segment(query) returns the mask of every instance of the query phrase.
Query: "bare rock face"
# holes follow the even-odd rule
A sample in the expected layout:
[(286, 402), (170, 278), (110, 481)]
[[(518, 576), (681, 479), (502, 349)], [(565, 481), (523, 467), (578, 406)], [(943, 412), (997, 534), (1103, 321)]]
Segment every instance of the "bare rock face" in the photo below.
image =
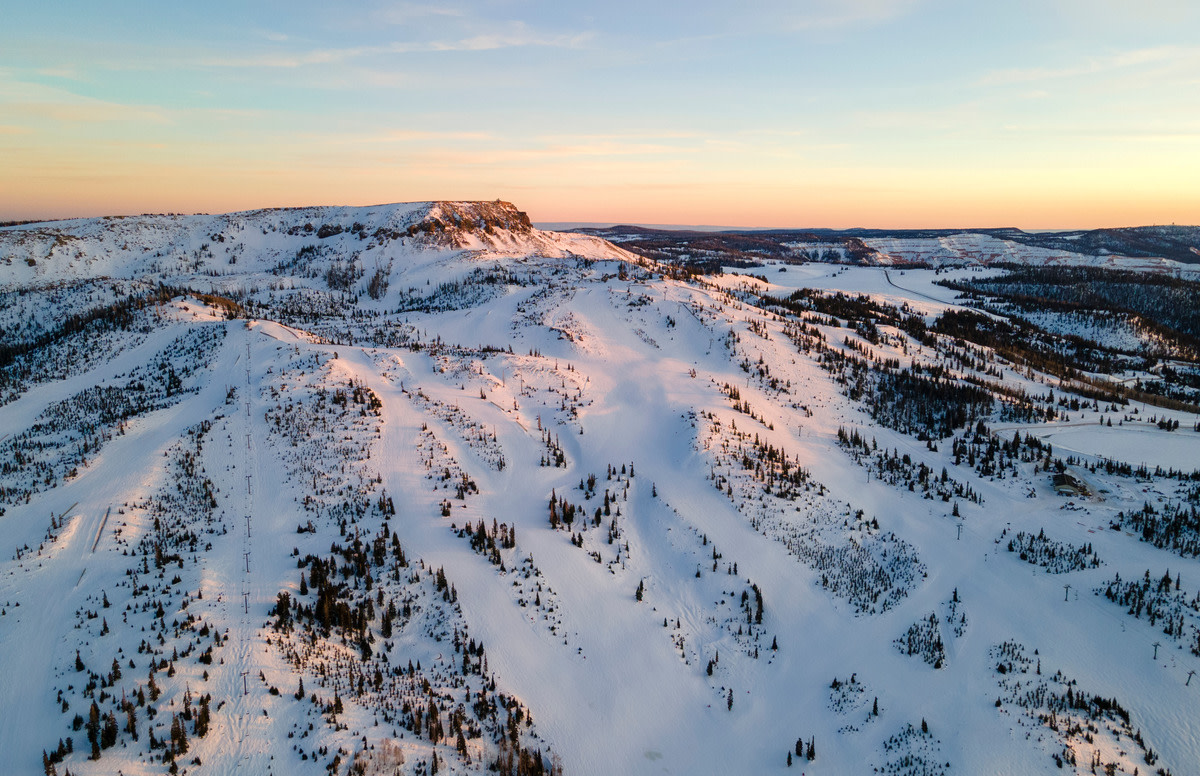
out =
[(516, 208), (512, 203), (497, 200), (489, 202), (431, 202), (418, 222), (409, 225), (407, 232), (410, 236), (429, 235), (434, 243), (452, 247), (466, 247), (472, 237), (486, 245), (495, 241), (490, 238), (502, 230), (519, 236), (533, 232), (532, 225), (526, 213)]
[(511, 203), (497, 200), (490, 202), (438, 202), (432, 204), (424, 221), (447, 223), (465, 231), (480, 231), (489, 233), (497, 229), (503, 229), (517, 233), (526, 233), (532, 230), (530, 219), (526, 213), (518, 209)]

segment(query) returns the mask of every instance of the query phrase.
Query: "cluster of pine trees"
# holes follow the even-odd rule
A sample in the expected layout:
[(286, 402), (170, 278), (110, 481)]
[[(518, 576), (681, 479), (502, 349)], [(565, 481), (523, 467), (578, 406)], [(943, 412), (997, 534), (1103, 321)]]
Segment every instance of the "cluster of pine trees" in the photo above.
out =
[[(779, 542), (800, 561), (819, 573), (822, 588), (850, 603), (861, 614), (888, 610), (904, 598), (924, 568), (911, 546), (891, 532), (878, 531), (878, 520), (825, 499), (826, 488), (797, 465), (789, 470), (789, 480), (782, 480), (782, 469), (789, 456), (779, 450), (771, 462), (768, 453), (772, 448), (762, 440), (738, 429), (734, 421), (727, 427), (712, 413), (705, 415), (707, 435), (699, 443), (712, 457), (710, 480), (746, 517), (754, 529)], [(808, 517), (801, 523), (786, 515), (804, 511)], [(803, 483), (803, 487), (792, 487), (792, 482)]]
[(942, 282), (946, 286), (1000, 297), (1014, 304), (1035, 309), (1048, 309), (1071, 312), (1077, 310), (1136, 314), (1157, 325), (1156, 334), (1178, 340), (1194, 349), (1200, 349), (1200, 313), (1193, 302), (1200, 294), (1200, 283), (1162, 274), (1114, 270), (1096, 267), (1013, 267), (1003, 276)]
[(953, 499), (961, 499), (979, 504), (983, 503), (983, 499), (969, 484), (965, 484), (951, 477), (946, 468), (942, 467), (940, 475), (924, 462), (915, 462), (909, 453), (900, 454), (898, 449), (880, 451), (874, 437), (869, 443), (855, 428), (848, 432), (840, 426), (836, 437), (840, 445), (851, 452), (853, 459), (877, 478), (894, 486), (905, 487), (912, 492), (919, 490), (927, 500), (937, 498), (946, 503)]
[(1173, 581), (1168, 569), (1161, 577), (1152, 578), (1148, 568), (1141, 579), (1123, 580), (1119, 574), (1096, 591), (1112, 602), (1127, 608), (1127, 613), (1140, 620), (1144, 615), (1151, 626), (1158, 626), (1170, 639), (1181, 640), (1188, 635), (1192, 653), (1200, 656), (1200, 629), (1197, 625), (1200, 608), (1200, 593), (1190, 597), (1181, 589), (1181, 577), (1177, 574)]
[(510, 526), (505, 523), (499, 523), (494, 519), (489, 531), (485, 521), (481, 518), (477, 526), (472, 527), (469, 522), (457, 532), (460, 538), (469, 538), (472, 549), (477, 553), (487, 558), (489, 562), (503, 570), (503, 562), (499, 551), (516, 548), (516, 531), (515, 526)]
[(551, 434), (550, 430), (547, 428), (541, 430), (541, 440), (547, 451), (541, 455), (540, 466), (545, 467), (553, 466), (559, 468), (566, 468), (566, 460), (564, 452), (559, 443), (558, 434)]
[(1196, 508), (1200, 499), (1200, 485), (1188, 491), (1188, 505), (1166, 501), (1159, 508), (1147, 501), (1140, 510), (1118, 513), (1114, 527), (1133, 531), (1140, 535), (1142, 541), (1148, 542), (1159, 548), (1169, 550), (1185, 558), (1200, 556), (1200, 511)]
[[(1008, 551), (1019, 555), (1021, 560), (1043, 568), (1049, 573), (1059, 574), (1099, 567), (1102, 563), (1094, 551), (1090, 542), (1077, 546), (1051, 539), (1045, 535), (1043, 528), (1036, 535), (1018, 531), (1007, 543)], [(1000, 536), (1001, 541), (1007, 533), (1007, 527)]]
[[(209, 692), (194, 698), (189, 684), (196, 681), (196, 670), (214, 664), (214, 651), (226, 641), (190, 604), (204, 598), (202, 589), (191, 592), (183, 587), (183, 575), (190, 576), (202, 539), (226, 530), (217, 514), (212, 485), (198, 461), (213, 423), (207, 420), (191, 428), (169, 449), (168, 480), (150, 497), (129, 507), (151, 523), (132, 545), (118, 533), (114, 538), (132, 562), (119, 588), (129, 593), (119, 619), (107, 620), (118, 591), (95, 591), (98, 609), (83, 608), (76, 613), (79, 629), (94, 635), (75, 655), (73, 669), (80, 680), (57, 690), (56, 702), (66, 715), (74, 702), (88, 702), (88, 716), (76, 713), (70, 727), (85, 731), (90, 759), (99, 760), (106, 749), (145, 742), (146, 750), (156, 759), (171, 766), (188, 751), (188, 740), (206, 736), (211, 718)], [(114, 630), (138, 630), (144, 634), (134, 655), (108, 646)], [(74, 741), (68, 738), (46, 753), (44, 764), (49, 774), (75, 749)], [(148, 671), (144, 683), (135, 680), (133, 670), (142, 659)], [(155, 720), (172, 708), (170, 725)], [(108, 669), (93, 670), (89, 665), (98, 661)], [(209, 678), (205, 669), (199, 682)], [(175, 678), (178, 672), (192, 679)]]
[(442, 420), (456, 432), (458, 436), (490, 466), (499, 471), (503, 471), (507, 463), (494, 428), (490, 431), (481, 423), (475, 420), (456, 404), (449, 404), (433, 399), (419, 389), (409, 397), (424, 411)]
[[(1010, 640), (994, 646), (989, 651), (989, 657), (995, 662), (997, 681), (1002, 694), (995, 702), (997, 709), (1006, 703), (1036, 725), (1049, 730), (1062, 746), (1062, 751), (1051, 755), (1058, 767), (1068, 764), (1077, 767), (1076, 752), (1086, 745), (1094, 750), (1104, 749), (1127, 758), (1124, 762), (1117, 760), (1113, 768), (1131, 768), (1133, 758), (1139, 755), (1144, 764), (1153, 766), (1159, 757), (1146, 743), (1139, 728), (1134, 726), (1130, 712), (1115, 698), (1096, 695), (1079, 688), (1077, 680), (1068, 677), (1060, 671), (1044, 675), (1038, 649), (1029, 656), (1023, 644)], [(1160, 776), (1170, 776), (1170, 771), (1160, 766), (1156, 772)]]
[(930, 733), (928, 724), (923, 718), (919, 727), (907, 723), (901, 730), (884, 741), (882, 750), (890, 759), (875, 768), (875, 772), (889, 776), (948, 776), (952, 764), (941, 759), (941, 742)]
[(184, 381), (195, 372), (207, 368), (226, 331), (222, 326), (199, 326), (178, 337), (149, 362), (134, 369), (120, 382), (93, 385), (65, 399), (51, 403), (26, 430), (0, 441), (0, 501), (10, 504), (27, 501), (35, 494), (57, 485), (60, 481), (73, 478), (113, 437), (122, 434), (126, 423), (153, 411), (175, 405), (191, 390), (184, 387)]
[(1021, 473), (1019, 465), (1042, 461), (1043, 467), (1048, 469), (1051, 463), (1052, 447), (1043, 443), (1040, 439), (1032, 434), (1021, 435), (1018, 430), (1011, 440), (1006, 440), (991, 432), (983, 421), (978, 421), (953, 439), (951, 451), (955, 466), (965, 465), (972, 468), (982, 477), (1000, 479), (1007, 477), (1019, 477)]
[[(457, 595), (444, 570), (410, 565), (398, 580), (394, 574), (403, 555), (396, 540), (384, 552), (384, 567), (374, 561), (379, 538), (387, 534), (386, 527), (372, 543), (346, 547), (335, 546), (328, 561), (310, 556), (303, 559), (299, 596), (294, 599), (285, 591), (281, 592), (274, 612), (276, 629), (285, 636), (295, 624), (314, 634), (285, 648), (287, 655), (320, 676), (322, 686), (333, 685), (334, 699), (322, 701), (299, 685), (296, 700), (311, 700), (335, 727), (344, 710), (343, 693), (379, 713), (380, 718), (436, 745), (450, 744), (467, 764), (481, 756), (490, 771), (515, 774), (549, 774), (555, 767), (553, 757), (528, 743), (535, 739), (530, 712), (514, 698), (496, 690), (495, 678), (490, 676), (484, 644), (470, 637), (457, 606)], [(423, 668), (420, 661), (401, 664), (392, 641), (420, 620), (430, 637), (440, 638), (441, 629), (452, 630), (453, 657)], [(360, 659), (352, 663), (325, 653), (321, 642), (334, 637), (360, 645)], [(431, 773), (438, 769), (436, 751), (426, 765)], [(380, 638), (385, 642), (377, 651), (370, 648)], [(484, 738), (491, 740), (491, 750), (482, 746)], [(380, 581), (372, 584), (372, 568)], [(465, 703), (460, 689), (466, 683)]]
[[(57, 342), (81, 335), (94, 336), (106, 331), (128, 330), (139, 321), (138, 313), (146, 308), (161, 304), (189, 292), (185, 289), (160, 285), (144, 293), (132, 293), (105, 304), (80, 312), (65, 312), (61, 315), (50, 315), (51, 326), (40, 327), (30, 336), (25, 336), (19, 339), (11, 336), (0, 336), (0, 387), (18, 375), (8, 370), (22, 355), (35, 353)], [(24, 320), (8, 331), (21, 330), (22, 325), (27, 332), (32, 321)]]
[(934, 668), (939, 669), (943, 667), (946, 657), (944, 645), (941, 634), (940, 623), (936, 613), (931, 612), (928, 616), (909, 626), (905, 634), (893, 642), (903, 654), (920, 656), (922, 660)]
[[(369, 469), (371, 436), (379, 431), (381, 402), (371, 389), (352, 380), (337, 384), (328, 384), (328, 358), (304, 355), (282, 369), (266, 390), (270, 401), (264, 412), (264, 419), (289, 476), (302, 487), (301, 507), (313, 517), (308, 522), (314, 529), (337, 525), (342, 538), (352, 533), (354, 523), (370, 515), (385, 519), (396, 512), (393, 501), (379, 490), (382, 479)], [(330, 460), (343, 461), (344, 465), (330, 466)], [(308, 526), (299, 526), (298, 533), (308, 532)]]
[(511, 287), (523, 287), (537, 282), (535, 278), (517, 274), (498, 264), (490, 267), (476, 267), (460, 280), (446, 281), (427, 292), (411, 287), (401, 292), (398, 306), (393, 312), (398, 315), (409, 312), (438, 313), (470, 308), (484, 303), (507, 292)]

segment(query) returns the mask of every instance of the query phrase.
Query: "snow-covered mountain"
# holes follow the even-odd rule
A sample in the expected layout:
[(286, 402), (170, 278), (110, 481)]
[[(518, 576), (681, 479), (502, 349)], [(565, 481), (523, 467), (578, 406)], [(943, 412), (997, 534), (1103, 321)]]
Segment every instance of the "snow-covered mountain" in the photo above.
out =
[[(1065, 365), (1055, 330), (1031, 334), (1001, 313), (976, 314), (931, 271), (782, 263), (749, 275), (686, 276), (593, 236), (536, 231), (513, 205), (497, 202), (271, 210), (215, 216), (138, 216), (0, 229), (0, 745), (7, 773), (732, 773), (884, 774), (1192, 773), (1200, 759), (1200, 656), (1200, 421), (1186, 397), (1131, 389), (1161, 375), (1141, 368), (1137, 329), (1105, 357), (1143, 369), (1132, 377)], [(1187, 389), (1188, 352), (1183, 344), (1171, 364)]]
[(408, 203), (363, 207), (323, 207), (260, 210), (219, 215), (144, 215), (40, 223), (0, 229), (0, 254), (8, 267), (3, 280), (10, 286), (74, 280), (88, 277), (139, 278), (149, 276), (168, 282), (211, 277), (214, 284), (225, 278), (285, 270), (299, 247), (316, 246), (318, 253), (373, 266), (404, 256), (436, 255), (447, 250), (479, 251), (491, 256), (562, 255), (611, 256), (612, 246), (594, 238), (534, 230), (527, 216), (509, 203), (497, 201)]

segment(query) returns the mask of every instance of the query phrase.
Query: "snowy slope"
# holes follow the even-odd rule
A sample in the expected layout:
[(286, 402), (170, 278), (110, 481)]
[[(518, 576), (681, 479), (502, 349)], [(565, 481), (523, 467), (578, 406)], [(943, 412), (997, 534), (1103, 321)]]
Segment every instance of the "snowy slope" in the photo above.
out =
[[(9, 773), (40, 773), (42, 755), (71, 740), (57, 773), (432, 773), (786, 773), (1018, 774), (1090, 771), (1094, 756), (1122, 772), (1191, 774), (1200, 758), (1195, 654), (1200, 566), (1195, 554), (1141, 541), (1124, 517), (1152, 503), (1160, 513), (1200, 500), (1195, 479), (1090, 471), (1086, 464), (1169, 439), (1176, 468), (1200, 468), (1197, 416), (1163, 409), (1183, 430), (1164, 432), (1131, 407), (1068, 407), (1041, 424), (995, 423), (995, 440), (966, 427), (933, 443), (887, 426), (839, 381), (835, 353), (926, 364), (1039, 397), (1059, 384), (943, 338), (931, 346), (886, 323), (873, 332), (817, 310), (790, 313), (762, 301), (801, 289), (858, 294), (931, 320), (954, 303), (929, 272), (819, 266), (773, 274), (771, 283), (733, 274), (681, 282), (600, 239), (534, 231), (514, 207), (492, 203), (423, 204), (84, 221), (0, 231), (6, 343), (21, 350), (5, 368), (0, 421), (0, 747)], [(1013, 431), (1072, 447), (1070, 467), (1094, 495), (1058, 497), (1033, 447), (996, 452)], [(1094, 593), (1149, 574), (1156, 586), (1168, 567), (1180, 590), (1157, 591), (1160, 620)], [(161, 283), (188, 288), (67, 330), (60, 323)], [(116, 727), (90, 760), (89, 710)]]

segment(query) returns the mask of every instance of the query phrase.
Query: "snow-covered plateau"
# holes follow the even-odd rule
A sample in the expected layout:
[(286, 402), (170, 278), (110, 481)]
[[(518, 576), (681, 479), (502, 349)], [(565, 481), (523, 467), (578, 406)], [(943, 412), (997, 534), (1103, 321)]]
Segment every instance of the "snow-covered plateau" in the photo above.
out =
[[(538, 231), (515, 206), (497, 201), (266, 210), (223, 215), (115, 217), (0, 228), (0, 772), (15, 774), (763, 774), (1200, 774), (1200, 448), (1200, 417), (1191, 403), (1130, 390), (1163, 374), (1055, 371), (1055, 338), (1074, 330), (1101, 341), (1113, 326), (1062, 313), (1024, 346), (970, 339), (969, 325), (1007, 320), (933, 281), (981, 273), (794, 263), (745, 273), (694, 274), (648, 260), (595, 236)], [(1123, 323), (1114, 358), (1133, 362), (1146, 334)], [(961, 257), (979, 246), (946, 240), (939, 249)], [(1195, 367), (1195, 354), (1182, 348), (1172, 374)]]

